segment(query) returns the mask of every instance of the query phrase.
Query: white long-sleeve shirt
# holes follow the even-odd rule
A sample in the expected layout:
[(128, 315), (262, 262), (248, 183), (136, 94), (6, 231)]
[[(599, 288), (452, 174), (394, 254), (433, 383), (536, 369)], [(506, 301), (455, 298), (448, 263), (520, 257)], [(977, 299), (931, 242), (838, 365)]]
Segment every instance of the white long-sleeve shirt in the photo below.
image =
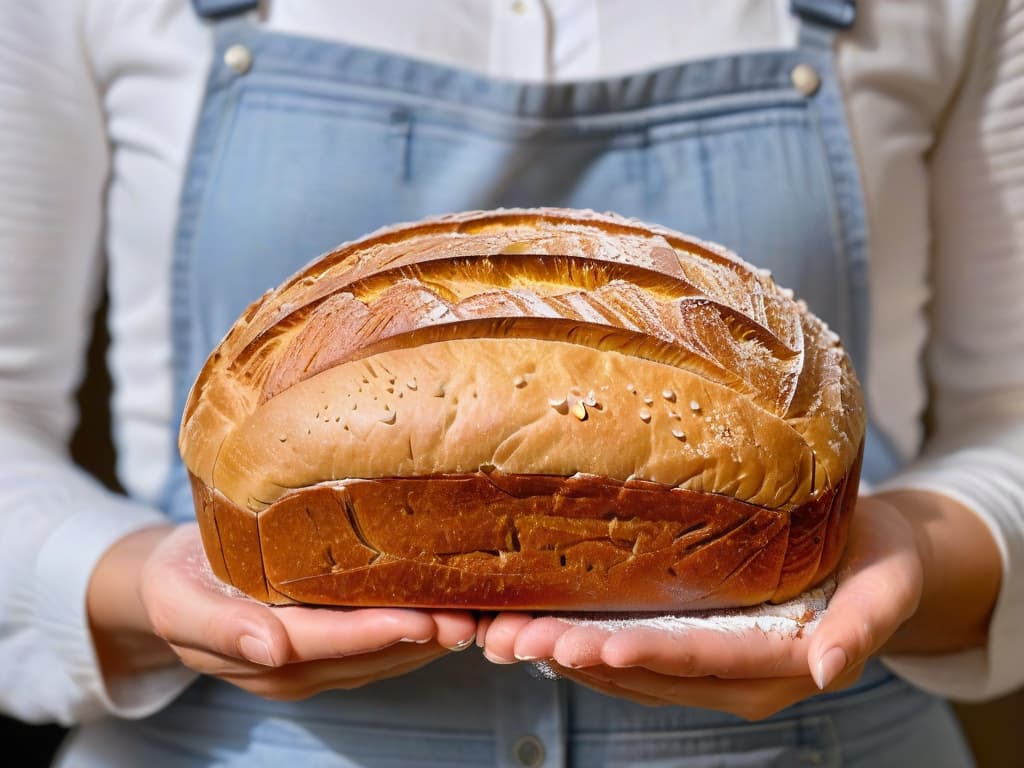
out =
[[(185, 669), (171, 669), (105, 689), (88, 632), (84, 597), (90, 573), (105, 550), (121, 536), (161, 520), (155, 505), (172, 460), (170, 269), (178, 196), (213, 46), (212, 28), (195, 16), (188, 0), (42, 0), (0, 5), (0, 510), (0, 710), (30, 720), (72, 723), (110, 712), (133, 718), (159, 709), (192, 678)], [(976, 511), (992, 530), (1003, 556), (1003, 583), (986, 648), (938, 657), (887, 660), (898, 671), (922, 687), (962, 700), (991, 697), (1024, 683), (1024, 550), (1024, 103), (1024, 0), (859, 0), (857, 26), (838, 40), (837, 61), (868, 208), (872, 295), (868, 391), (874, 416), (910, 465), (891, 485), (931, 489), (952, 496)], [(416, 0), (275, 0), (261, 23), (272, 29), (338, 40), (437, 61), (501, 77), (550, 82), (614, 75), (701, 57), (794, 46), (798, 29), (785, 0), (471, 0), (425, 3)], [(77, 417), (73, 400), (105, 261), (109, 274), (113, 412), (119, 476), (130, 497), (110, 494), (72, 465), (65, 450)]]

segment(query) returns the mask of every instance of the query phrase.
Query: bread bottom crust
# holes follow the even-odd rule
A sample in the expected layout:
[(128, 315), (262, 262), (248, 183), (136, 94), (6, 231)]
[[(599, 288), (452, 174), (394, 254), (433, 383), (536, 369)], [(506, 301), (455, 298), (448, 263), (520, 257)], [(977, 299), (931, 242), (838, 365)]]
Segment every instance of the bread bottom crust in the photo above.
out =
[(251, 596), (265, 602), (360, 606), (403, 606), (484, 609), (660, 611), (734, 607), (786, 600), (817, 584), (833, 572), (845, 546), (850, 515), (856, 502), (860, 458), (845, 477), (820, 496), (788, 511), (763, 508), (723, 496), (671, 488), (648, 482), (624, 482), (584, 475), (567, 478), (482, 472), (448, 476), (346, 480), (294, 490), (257, 514), (238, 505), (193, 476), (191, 480), (204, 547), (216, 576)]

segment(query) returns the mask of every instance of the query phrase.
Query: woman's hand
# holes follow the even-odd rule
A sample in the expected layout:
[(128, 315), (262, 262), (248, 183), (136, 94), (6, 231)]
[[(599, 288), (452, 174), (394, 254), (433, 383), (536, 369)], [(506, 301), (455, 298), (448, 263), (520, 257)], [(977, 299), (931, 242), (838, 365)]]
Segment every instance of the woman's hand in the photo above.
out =
[[(950, 650), (983, 640), (983, 628), (998, 590), (998, 553), (982, 524), (968, 511), (950, 500), (925, 493), (906, 492), (891, 496), (862, 497), (853, 516), (848, 547), (838, 573), (838, 587), (816, 629), (808, 635), (793, 637), (753, 630), (740, 633), (710, 630), (674, 632), (640, 627), (613, 631), (518, 613), (500, 614), (481, 630), (479, 640), (491, 661), (546, 660), (559, 674), (600, 691), (650, 705), (678, 704), (722, 710), (750, 719), (760, 719), (821, 691), (846, 687), (857, 679), (866, 661), (890, 642), (900, 650)], [(949, 578), (938, 574), (958, 566), (965, 569), (966, 581), (974, 586), (955, 596), (925, 584)], [(955, 599), (974, 603), (959, 614), (963, 622), (947, 619), (956, 604), (947, 601), (941, 611), (930, 605)], [(936, 559), (936, 542), (958, 551), (945, 553), (954, 560)], [(928, 523), (917, 505), (930, 501)], [(917, 626), (907, 620), (920, 615), (929, 626)], [(893, 501), (916, 516), (909, 519)], [(930, 606), (920, 611), (924, 595)]]
[[(219, 582), (207, 566), (197, 525), (191, 524), (174, 529), (153, 529), (125, 538), (103, 558), (90, 584), (88, 601), (93, 633), (107, 675), (135, 671), (177, 659), (196, 672), (219, 677), (255, 694), (274, 699), (300, 699), (328, 689), (357, 687), (414, 670), (453, 650), (470, 646), (476, 627), (475, 619), (466, 612), (376, 608), (370, 609), (319, 608), (295, 605), (272, 607), (242, 596)], [(124, 588), (136, 583), (134, 600)]]

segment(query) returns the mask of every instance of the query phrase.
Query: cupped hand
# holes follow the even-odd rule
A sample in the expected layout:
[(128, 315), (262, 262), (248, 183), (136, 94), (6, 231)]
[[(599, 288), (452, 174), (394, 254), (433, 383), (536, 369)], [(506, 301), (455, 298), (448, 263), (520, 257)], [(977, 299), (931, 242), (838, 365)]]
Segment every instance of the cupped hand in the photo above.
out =
[(410, 672), (450, 652), (470, 646), (476, 630), (476, 619), (466, 612), (388, 608), (351, 609), (292, 605), (272, 607), (239, 594), (221, 584), (207, 567), (197, 524), (188, 524), (171, 531), (150, 554), (141, 571), (140, 595), (153, 632), (164, 639), (186, 666), (197, 672), (218, 677), (255, 694), (272, 699), (300, 699), (328, 689), (349, 689)]
[(914, 530), (896, 508), (880, 498), (862, 497), (852, 518), (848, 546), (838, 572), (838, 586), (814, 632), (793, 636), (753, 629), (740, 632), (706, 629), (673, 631), (641, 626), (612, 630), (589, 624), (572, 623), (553, 616), (534, 617), (521, 613), (502, 613), (481, 628), (478, 640), (488, 658), (498, 663), (543, 660), (563, 676), (605, 693), (650, 705), (686, 705), (726, 711), (748, 719), (761, 719), (825, 689), (834, 690), (854, 683), (866, 663), (916, 610), (922, 594), (923, 569)]

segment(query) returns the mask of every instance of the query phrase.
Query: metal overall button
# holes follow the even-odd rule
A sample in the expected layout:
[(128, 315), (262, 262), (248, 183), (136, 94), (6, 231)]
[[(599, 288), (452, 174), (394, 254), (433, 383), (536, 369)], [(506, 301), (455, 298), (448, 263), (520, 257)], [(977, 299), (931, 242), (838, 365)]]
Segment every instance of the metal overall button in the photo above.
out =
[(234, 44), (226, 49), (223, 56), (223, 60), (226, 66), (227, 66), (239, 75), (244, 74), (250, 70), (253, 60), (252, 54), (249, 48), (241, 44)]
[(790, 73), (792, 83), (797, 90), (805, 96), (811, 96), (817, 91), (820, 86), (821, 81), (818, 73), (815, 68), (807, 64), (802, 63), (795, 66)]
[(544, 746), (540, 739), (533, 735), (527, 734), (519, 738), (515, 743), (513, 747), (513, 753), (519, 764), (527, 768), (538, 768), (543, 764), (545, 757), (545, 751)]

